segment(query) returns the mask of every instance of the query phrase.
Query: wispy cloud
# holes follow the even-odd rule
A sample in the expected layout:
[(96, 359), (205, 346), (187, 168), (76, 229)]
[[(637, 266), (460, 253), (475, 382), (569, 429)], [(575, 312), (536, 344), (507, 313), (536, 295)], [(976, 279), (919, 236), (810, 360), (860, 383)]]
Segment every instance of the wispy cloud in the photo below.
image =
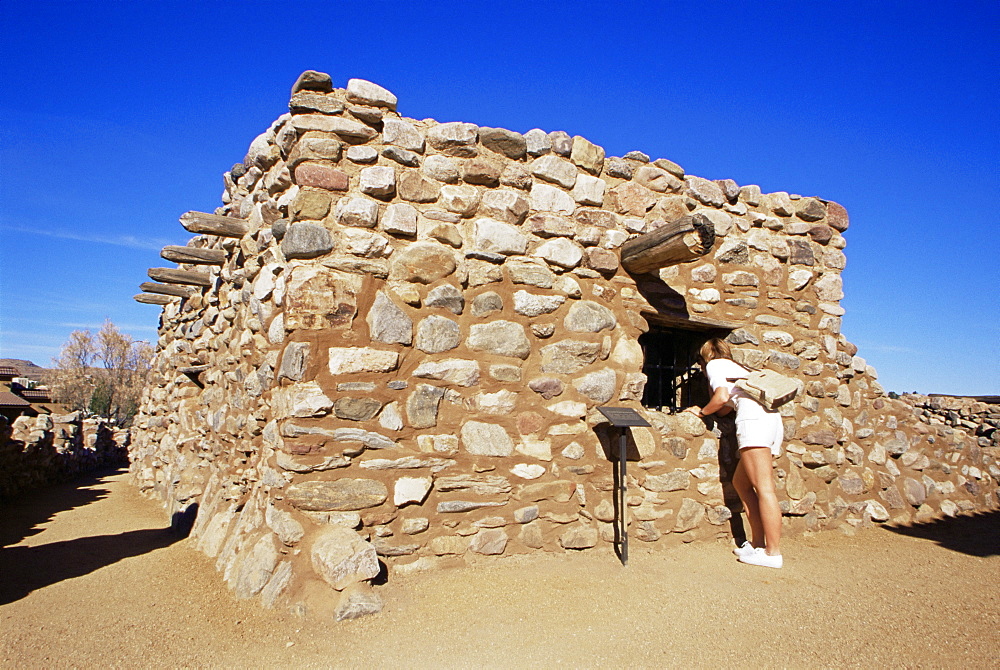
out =
[(54, 238), (110, 245), (136, 249), (159, 251), (163, 246), (170, 244), (170, 240), (166, 240), (158, 238), (143, 238), (130, 235), (89, 235), (71, 231), (38, 229), (22, 226), (2, 225), (0, 230), (45, 236)]

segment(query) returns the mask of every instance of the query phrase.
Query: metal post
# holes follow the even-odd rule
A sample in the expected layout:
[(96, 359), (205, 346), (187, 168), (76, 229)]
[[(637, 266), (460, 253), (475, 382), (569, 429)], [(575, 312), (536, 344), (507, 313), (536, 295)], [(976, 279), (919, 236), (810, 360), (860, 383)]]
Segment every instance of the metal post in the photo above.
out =
[(627, 508), (626, 503), (627, 479), (626, 467), (627, 443), (627, 427), (621, 427), (621, 431), (619, 447), (620, 504), (619, 508), (621, 516), (621, 537), (622, 541), (621, 552), (621, 558), (623, 566), (627, 566), (628, 560)]

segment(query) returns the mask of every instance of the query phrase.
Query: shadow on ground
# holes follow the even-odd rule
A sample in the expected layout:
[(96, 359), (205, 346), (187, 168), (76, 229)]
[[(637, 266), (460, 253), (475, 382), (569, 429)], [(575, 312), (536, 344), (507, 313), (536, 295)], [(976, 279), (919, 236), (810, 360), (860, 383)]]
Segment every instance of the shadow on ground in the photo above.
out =
[(110, 495), (110, 490), (102, 487), (105, 479), (121, 473), (119, 469), (82, 478), (74, 482), (33, 491), (0, 506), (0, 578), (0, 605), (8, 604), (24, 597), (33, 591), (62, 581), (87, 574), (123, 559), (166, 547), (184, 538), (190, 526), (186, 519), (175, 519), (173, 524), (165, 528), (142, 529), (115, 534), (84, 537), (33, 546), (12, 546), (43, 531), (43, 525), (59, 513), (100, 501)]
[(991, 511), (940, 519), (908, 526), (882, 526), (885, 530), (907, 536), (929, 540), (944, 548), (974, 556), (985, 557), (1000, 555), (1000, 510)]

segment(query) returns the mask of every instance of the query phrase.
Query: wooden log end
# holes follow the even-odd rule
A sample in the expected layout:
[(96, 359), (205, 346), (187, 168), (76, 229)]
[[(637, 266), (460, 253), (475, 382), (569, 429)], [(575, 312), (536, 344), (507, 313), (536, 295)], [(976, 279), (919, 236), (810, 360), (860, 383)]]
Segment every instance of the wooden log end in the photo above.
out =
[(166, 295), (159, 294), (141, 293), (133, 296), (134, 300), (140, 303), (147, 304), (152, 304), (162, 306), (169, 304), (177, 298)]

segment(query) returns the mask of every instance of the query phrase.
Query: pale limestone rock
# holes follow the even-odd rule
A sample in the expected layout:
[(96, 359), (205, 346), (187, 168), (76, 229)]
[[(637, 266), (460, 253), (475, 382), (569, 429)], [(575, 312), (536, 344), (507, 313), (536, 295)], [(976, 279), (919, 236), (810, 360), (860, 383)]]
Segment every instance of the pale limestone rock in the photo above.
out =
[(394, 401), (388, 404), (384, 407), (379, 415), (379, 425), (388, 430), (399, 431), (404, 427), (402, 416), (399, 409), (399, 403)]
[(438, 361), (424, 361), (411, 373), (415, 377), (443, 381), (465, 387), (474, 386), (478, 384), (481, 376), (480, 367), (477, 361), (457, 359), (447, 359)]
[(583, 341), (571, 340), (564, 340), (541, 348), (542, 360), (541, 370), (545, 373), (552, 374), (572, 374), (582, 369), (596, 360), (600, 350), (600, 344)]
[(549, 440), (533, 438), (524, 435), (521, 442), (516, 445), (516, 451), (520, 454), (538, 459), (544, 461), (552, 461), (551, 443)]
[(486, 252), (505, 255), (520, 255), (526, 253), (528, 238), (515, 227), (493, 219), (481, 218), (475, 221), (475, 245), (477, 249)]
[(369, 372), (389, 372), (398, 368), (399, 354), (394, 351), (387, 351), (364, 347), (337, 347), (328, 349), (329, 357), (329, 370), (331, 375), (354, 374)]
[(458, 122), (451, 122), (438, 125), (433, 127), (427, 131), (426, 136), (427, 142), (433, 147), (442, 153), (452, 156), (469, 158), (477, 155), (476, 144), (478, 137), (478, 127), (473, 124)]
[(345, 117), (320, 114), (305, 114), (292, 116), (291, 123), (301, 134), (308, 131), (320, 131), (326, 133), (334, 133), (349, 141), (357, 141), (366, 142), (374, 138), (378, 134), (375, 130), (364, 124)]
[(548, 182), (554, 183), (566, 189), (572, 189), (576, 183), (578, 176), (578, 169), (568, 160), (551, 155), (546, 155), (533, 161), (529, 167), (532, 174)]
[(598, 404), (605, 404), (613, 398), (616, 388), (617, 378), (614, 370), (609, 367), (604, 369), (586, 374), (572, 382), (573, 387), (581, 394)]
[(547, 134), (541, 129), (535, 128), (524, 134), (526, 145), (526, 150), (529, 155), (534, 156), (538, 156), (546, 154), (551, 150), (551, 143)]
[(564, 320), (564, 325), (568, 330), (576, 332), (600, 332), (606, 329), (614, 329), (617, 324), (617, 320), (612, 311), (606, 307), (595, 302), (587, 300), (583, 300), (578, 302), (574, 302)]
[(509, 224), (520, 224), (524, 219), (529, 209), (528, 201), (520, 192), (503, 189), (497, 189), (484, 192), (481, 199), (479, 210), (481, 215)]
[(397, 97), (385, 88), (366, 80), (360, 79), (349, 79), (346, 91), (347, 100), (352, 102), (395, 110), (397, 103)]
[(559, 308), (566, 300), (565, 296), (553, 295), (545, 295), (533, 294), (523, 290), (520, 290), (514, 293), (514, 309), (516, 313), (526, 316), (535, 317), (552, 312)]
[(392, 274), (393, 278), (403, 282), (410, 282), (422, 284), (429, 284), (452, 274), (456, 270), (457, 266), (454, 253), (442, 245), (429, 242), (417, 242), (407, 245), (392, 255)]
[(580, 136), (574, 136), (570, 158), (573, 163), (590, 173), (594, 175), (598, 175), (602, 172), (605, 155), (605, 150), (601, 147), (590, 142), (586, 139)]
[(463, 424), (461, 430), (461, 442), (466, 451), (474, 455), (493, 456), (510, 456), (514, 449), (514, 444), (507, 432), (499, 425), (470, 420)]
[(344, 197), (339, 200), (336, 206), (335, 215), (339, 223), (346, 226), (369, 228), (375, 227), (378, 219), (378, 205), (375, 201), (359, 197)]
[(359, 182), (359, 187), (362, 192), (368, 195), (375, 197), (383, 198), (394, 194), (396, 181), (395, 172), (392, 167), (386, 166), (371, 166), (361, 170)]
[(527, 480), (532, 480), (542, 476), (546, 471), (545, 467), (537, 464), (518, 463), (509, 471), (514, 475)]
[(840, 300), (844, 297), (843, 288), (843, 283), (839, 273), (824, 273), (820, 277), (814, 284), (814, 289), (819, 300), (824, 301), (836, 301)]
[(522, 325), (514, 322), (503, 320), (500, 320), (485, 324), (475, 324), (471, 326), (467, 346), (471, 349), (514, 358), (526, 359), (530, 353), (531, 344)]
[(536, 182), (532, 187), (530, 193), (531, 208), (536, 211), (545, 212), (553, 212), (559, 214), (572, 214), (576, 206), (575, 202), (569, 194), (556, 187)]
[(469, 550), (473, 552), (488, 555), (499, 555), (504, 552), (508, 539), (506, 532), (500, 528), (493, 529), (484, 529), (479, 531), (473, 538), (469, 545)]
[(375, 480), (343, 478), (331, 481), (304, 481), (292, 485), (285, 491), (285, 500), (296, 509), (308, 511), (354, 511), (378, 506), (387, 500), (388, 492), (384, 484)]
[(562, 416), (573, 417), (582, 419), (586, 416), (587, 408), (586, 404), (581, 402), (568, 400), (557, 403), (548, 406), (549, 411)]
[(703, 204), (710, 207), (722, 207), (726, 199), (721, 189), (716, 183), (699, 177), (689, 175), (685, 177), (687, 194), (694, 198)]
[(395, 145), (407, 150), (422, 153), (425, 148), (425, 142), (423, 137), (415, 127), (407, 121), (398, 118), (388, 117), (383, 121), (383, 141), (387, 144)]
[(473, 399), (474, 406), (477, 410), (486, 414), (499, 415), (509, 415), (514, 411), (518, 394), (514, 392), (506, 389), (502, 389), (494, 393), (479, 393)]
[(461, 334), (459, 325), (454, 321), (445, 317), (433, 314), (421, 320), (418, 326), (415, 345), (417, 349), (426, 353), (439, 353), (456, 348), (461, 343)]
[(398, 507), (410, 503), (422, 504), (431, 490), (433, 483), (433, 477), (402, 477), (397, 479), (394, 485), (393, 503)]
[(342, 590), (351, 585), (363, 581), (372, 579), (379, 574), (379, 561), (374, 547), (359, 536), (355, 531), (335, 526), (330, 526), (320, 532), (313, 544), (310, 554), (314, 570), (329, 584), (337, 590)]
[(565, 238), (559, 237), (548, 240), (537, 247), (533, 253), (552, 264), (567, 269), (571, 269), (577, 267), (583, 259), (583, 250), (579, 245)]
[(591, 526), (580, 523), (571, 525), (568, 529), (561, 534), (559, 538), (559, 545), (566, 549), (584, 549), (596, 546), (598, 539), (598, 533), (597, 529)]
[(459, 168), (453, 159), (443, 156), (435, 154), (427, 157), (423, 162), (422, 170), (427, 176), (444, 183), (450, 184), (454, 184), (458, 182), (460, 177)]
[(680, 509), (672, 532), (681, 533), (689, 531), (697, 527), (705, 517), (705, 507), (701, 503), (689, 498), (684, 498)]
[(553, 288), (555, 280), (552, 272), (543, 261), (537, 260), (513, 258), (504, 263), (504, 267), (512, 283), (527, 285), (548, 289)]
[(447, 185), (440, 188), (440, 204), (447, 210), (466, 218), (473, 216), (479, 207), (481, 198), (479, 190), (474, 187), (466, 185)]
[(243, 599), (251, 597), (260, 592), (270, 579), (277, 565), (279, 557), (278, 550), (270, 533), (265, 533), (250, 549), (241, 560), (238, 569), (231, 582), (236, 597)]

